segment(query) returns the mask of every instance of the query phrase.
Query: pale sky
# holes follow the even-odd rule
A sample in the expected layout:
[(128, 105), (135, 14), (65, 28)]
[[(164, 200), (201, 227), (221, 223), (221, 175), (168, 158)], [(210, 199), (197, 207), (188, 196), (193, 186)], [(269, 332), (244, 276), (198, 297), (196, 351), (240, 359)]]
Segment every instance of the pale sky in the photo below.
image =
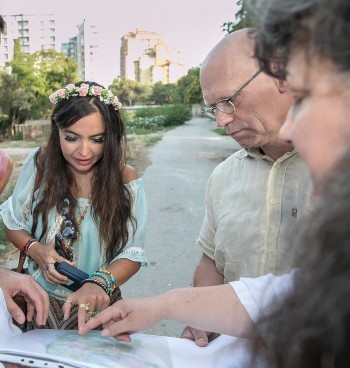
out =
[(24, 14), (47, 13), (57, 15), (56, 30), (62, 42), (66, 42), (77, 34), (75, 26), (85, 19), (99, 26), (101, 35), (106, 39), (106, 43), (100, 47), (104, 60), (103, 68), (107, 74), (109, 70), (119, 69), (120, 40), (123, 35), (138, 28), (159, 33), (168, 44), (181, 52), (183, 62), (189, 67), (199, 66), (209, 51), (224, 35), (221, 25), (226, 21), (233, 20), (237, 9), (235, 0), (218, 0), (214, 1), (204, 0), (106, 0), (91, 1), (87, 0), (2, 0), (0, 6), (0, 14)]

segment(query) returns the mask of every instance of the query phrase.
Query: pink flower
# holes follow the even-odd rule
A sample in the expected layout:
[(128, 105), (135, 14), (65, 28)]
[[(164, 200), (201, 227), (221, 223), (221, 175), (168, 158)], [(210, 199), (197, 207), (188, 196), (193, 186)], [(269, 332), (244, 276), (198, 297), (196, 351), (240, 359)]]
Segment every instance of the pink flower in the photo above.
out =
[(49, 98), (49, 99), (52, 104), (56, 104), (56, 93), (54, 93), (50, 95)]
[(57, 96), (61, 98), (65, 98), (66, 96), (66, 90), (64, 89), (60, 89), (56, 92), (57, 94)]
[(99, 86), (93, 86), (93, 90), (95, 95), (100, 96), (103, 90), (103, 88)]
[(79, 96), (83, 96), (81, 97), (87, 96), (89, 89), (89, 84), (84, 83), (80, 85), (79, 90)]
[(76, 86), (72, 83), (71, 83), (67, 85), (66, 88), (67, 89), (70, 91), (72, 91), (75, 87)]

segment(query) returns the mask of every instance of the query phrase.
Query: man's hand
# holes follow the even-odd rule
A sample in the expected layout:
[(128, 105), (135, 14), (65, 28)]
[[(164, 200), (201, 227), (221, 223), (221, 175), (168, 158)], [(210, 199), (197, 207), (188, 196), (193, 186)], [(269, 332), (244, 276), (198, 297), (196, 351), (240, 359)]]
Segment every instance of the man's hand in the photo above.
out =
[[(36, 323), (39, 325), (45, 325), (49, 311), (49, 299), (48, 295), (44, 290), (31, 276), (17, 273), (7, 269), (1, 268), (0, 271), (0, 287), (2, 290), (8, 310), (11, 315), (19, 324), (23, 324), (26, 320), (31, 321), (35, 311), (36, 313)], [(27, 316), (24, 315), (23, 312), (14, 301), (13, 296), (20, 295), (24, 297), (27, 303)]]
[(196, 329), (189, 326), (187, 326), (183, 331), (180, 337), (186, 339), (191, 340), (195, 342), (197, 346), (202, 347), (204, 347), (208, 345), (208, 343), (220, 336), (218, 333), (207, 332), (199, 330)]

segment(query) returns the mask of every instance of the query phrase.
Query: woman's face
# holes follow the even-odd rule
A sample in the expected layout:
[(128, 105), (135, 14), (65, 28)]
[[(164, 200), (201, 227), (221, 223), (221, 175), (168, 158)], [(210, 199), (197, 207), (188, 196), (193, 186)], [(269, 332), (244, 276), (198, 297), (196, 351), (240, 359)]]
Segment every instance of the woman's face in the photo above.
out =
[(315, 188), (317, 188), (349, 145), (350, 129), (350, 97), (349, 78), (345, 80), (343, 75), (336, 71), (329, 61), (318, 58), (309, 63), (302, 52), (292, 54), (287, 67), (287, 79), (294, 101), (285, 122), (280, 131), (281, 139), (292, 141), (295, 147), (308, 165)]
[(75, 174), (80, 174), (89, 173), (96, 162), (103, 156), (104, 146), (104, 140), (105, 126), (100, 113), (96, 112), (82, 118), (68, 128), (63, 129), (59, 129), (59, 135), (62, 154)]

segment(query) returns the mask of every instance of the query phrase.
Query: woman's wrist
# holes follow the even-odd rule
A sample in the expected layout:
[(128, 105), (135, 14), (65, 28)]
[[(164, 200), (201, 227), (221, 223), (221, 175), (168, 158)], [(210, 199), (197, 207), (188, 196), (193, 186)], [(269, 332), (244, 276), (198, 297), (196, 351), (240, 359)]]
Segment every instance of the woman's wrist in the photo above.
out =
[(111, 296), (108, 291), (104, 283), (100, 281), (95, 278), (90, 278), (90, 277), (82, 281), (81, 286), (82, 286), (87, 283), (89, 283), (97, 285), (104, 290), (104, 291), (109, 297)]
[(38, 240), (34, 238), (28, 238), (26, 242), (19, 247), (17, 248), (21, 251), (24, 251), (25, 254), (28, 255), (31, 248), (35, 243), (38, 243)]
[(98, 269), (98, 270), (91, 274), (89, 276), (90, 279), (96, 279), (104, 284), (105, 287), (108, 294), (108, 295), (112, 295), (115, 290), (116, 290), (117, 286), (117, 280), (115, 276), (109, 271), (105, 269)]
[(31, 257), (30, 251), (34, 248), (32, 248), (34, 245), (39, 243), (40, 242), (36, 240), (32, 242), (28, 245), (28, 246), (25, 252), (26, 252), (27, 256), (30, 257)]

